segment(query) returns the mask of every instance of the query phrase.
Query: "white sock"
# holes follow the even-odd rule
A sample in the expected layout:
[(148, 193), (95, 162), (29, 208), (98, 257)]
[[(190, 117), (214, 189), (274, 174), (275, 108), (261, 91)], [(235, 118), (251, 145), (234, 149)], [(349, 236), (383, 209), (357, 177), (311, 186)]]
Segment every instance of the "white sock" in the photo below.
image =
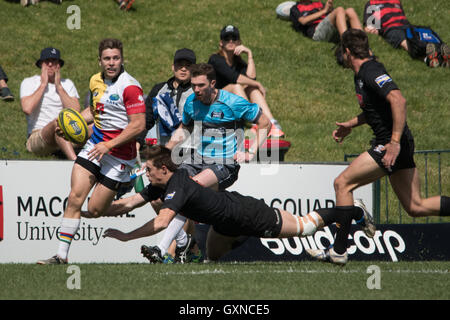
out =
[(187, 234), (183, 228), (182, 228), (177, 235), (175, 240), (176, 240), (177, 247), (184, 247), (187, 243), (188, 238)]
[(59, 246), (57, 254), (61, 259), (67, 260), (69, 250), (72, 240), (74, 236), (78, 230), (80, 223), (80, 219), (63, 218), (61, 224), (59, 232)]
[(166, 254), (169, 247), (173, 240), (175, 239), (182, 228), (187, 218), (179, 214), (177, 214), (173, 220), (172, 220), (168, 226), (165, 231), (162, 239), (158, 245), (158, 246), (161, 251), (161, 255), (163, 256)]

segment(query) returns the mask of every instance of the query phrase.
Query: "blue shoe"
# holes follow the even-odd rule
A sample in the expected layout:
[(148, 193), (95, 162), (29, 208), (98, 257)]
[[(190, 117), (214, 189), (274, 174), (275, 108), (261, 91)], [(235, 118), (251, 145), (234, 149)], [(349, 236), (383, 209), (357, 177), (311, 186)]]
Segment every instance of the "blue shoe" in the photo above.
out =
[(163, 257), (164, 259), (162, 263), (165, 264), (174, 264), (175, 262), (175, 260), (173, 256), (169, 254), (167, 254)]
[(204, 260), (204, 258), (201, 251), (199, 250), (197, 254), (192, 253), (188, 254), (187, 261), (185, 262), (190, 263), (202, 263)]

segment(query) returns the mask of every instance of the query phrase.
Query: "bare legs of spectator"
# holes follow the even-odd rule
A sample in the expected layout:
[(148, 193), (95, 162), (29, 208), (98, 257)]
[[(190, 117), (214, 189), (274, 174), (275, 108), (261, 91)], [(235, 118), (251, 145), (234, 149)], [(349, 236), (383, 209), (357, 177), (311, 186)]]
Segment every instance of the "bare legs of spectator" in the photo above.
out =
[(363, 30), (362, 26), (357, 14), (353, 8), (349, 8), (345, 9), (342, 7), (338, 7), (331, 12), (328, 16), (332, 24), (335, 25), (340, 35), (342, 35), (348, 28), (349, 24), (351, 28)]
[(58, 147), (65, 155), (69, 160), (75, 160), (77, 156), (74, 150), (72, 143), (57, 135), (56, 133), (57, 121), (55, 120), (47, 124), (42, 130), (41, 134), (43, 139), (48, 143), (52, 145), (57, 145)]

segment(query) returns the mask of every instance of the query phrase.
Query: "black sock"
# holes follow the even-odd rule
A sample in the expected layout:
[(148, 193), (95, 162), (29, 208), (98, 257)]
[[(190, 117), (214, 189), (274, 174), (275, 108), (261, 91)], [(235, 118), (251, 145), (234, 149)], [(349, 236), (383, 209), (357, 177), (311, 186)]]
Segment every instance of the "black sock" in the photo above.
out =
[(321, 208), (314, 211), (316, 211), (317, 212), (324, 222), (324, 225), (327, 226), (337, 221), (337, 217), (338, 217), (336, 210), (336, 208)]
[(335, 238), (335, 241), (333, 247), (335, 252), (339, 254), (343, 254), (347, 251), (348, 237), (350, 230), (351, 224), (354, 213), (354, 206), (337, 206), (335, 209), (338, 216), (336, 221), (339, 223)]
[[(336, 208), (322, 208), (315, 210), (323, 220), (324, 221), (324, 225), (327, 226), (338, 221), (338, 213), (336, 212)], [(363, 209), (362, 209), (358, 207), (354, 207), (352, 218), (356, 222), (360, 224), (364, 225), (364, 213)]]
[(445, 196), (441, 196), (440, 209), (440, 216), (450, 216), (450, 197)]

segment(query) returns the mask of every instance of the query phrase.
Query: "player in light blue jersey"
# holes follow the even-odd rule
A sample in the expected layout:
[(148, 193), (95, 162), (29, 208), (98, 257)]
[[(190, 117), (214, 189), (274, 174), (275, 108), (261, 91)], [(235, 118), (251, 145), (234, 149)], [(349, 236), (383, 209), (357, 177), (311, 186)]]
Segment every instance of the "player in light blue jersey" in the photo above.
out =
[(212, 158), (215, 162), (219, 162), (229, 160), (233, 158), (237, 151), (237, 143), (238, 139), (243, 137), (243, 122), (248, 121), (253, 123), (257, 123), (262, 114), (260, 107), (256, 104), (250, 102), (239, 96), (224, 90), (216, 90), (214, 99), (209, 105), (208, 101), (203, 102), (198, 96), (202, 90), (200, 87), (201, 84), (192, 85), (197, 88), (197, 92), (189, 97), (186, 102), (182, 118), (183, 126), (187, 128), (194, 126), (199, 134), (199, 143), (197, 151), (202, 158)]
[[(188, 158), (178, 158), (180, 168), (187, 170), (189, 175), (196, 181), (206, 187), (210, 187), (215, 190), (224, 190), (233, 184), (237, 179), (240, 167), (239, 162), (249, 162), (256, 156), (258, 149), (266, 139), (271, 127), (271, 122), (263, 113), (258, 105), (249, 102), (243, 98), (223, 90), (215, 89), (216, 77), (214, 69), (210, 64), (197, 64), (191, 66), (191, 83), (194, 93), (187, 100), (184, 107), (181, 125), (173, 134), (170, 140), (166, 145), (172, 152), (173, 159), (177, 159), (182, 142), (189, 139), (195, 150)], [(183, 233), (182, 227), (187, 218), (179, 214), (170, 223), (159, 245), (152, 247), (144, 247), (143, 254), (152, 262), (160, 261), (173, 239), (180, 237), (179, 233)], [(247, 152), (243, 149), (244, 135), (243, 124), (248, 121), (258, 125), (256, 136)]]

